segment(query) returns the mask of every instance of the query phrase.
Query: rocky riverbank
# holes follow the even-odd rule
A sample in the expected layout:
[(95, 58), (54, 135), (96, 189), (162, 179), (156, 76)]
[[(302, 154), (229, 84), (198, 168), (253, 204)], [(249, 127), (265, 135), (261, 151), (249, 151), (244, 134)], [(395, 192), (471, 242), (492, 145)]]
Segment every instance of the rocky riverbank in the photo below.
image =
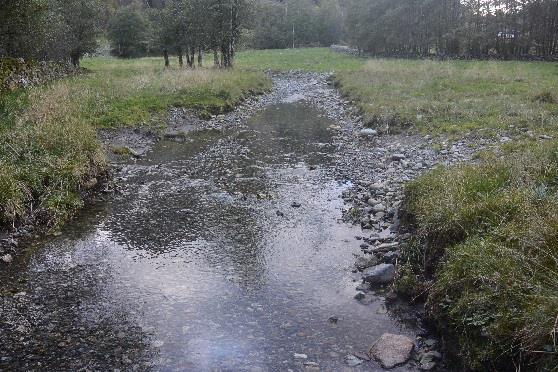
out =
[(355, 302), (366, 305), (379, 295), (400, 317), (416, 324), (423, 330), (414, 341), (404, 336), (386, 334), (372, 346), (368, 354), (356, 354), (346, 358), (349, 366), (361, 365), (372, 359), (378, 360), (383, 367), (390, 368), (405, 363), (412, 358), (411, 365), (423, 370), (430, 370), (439, 366), (441, 358), (438, 341), (431, 336), (422, 322), (423, 311), (420, 306), (406, 306), (405, 302), (398, 299), (391, 286), (398, 274), (398, 265), (401, 254), (399, 247), (412, 236), (399, 232), (399, 212), (402, 202), (404, 184), (435, 166), (471, 161), (477, 151), (494, 147), (497, 143), (489, 140), (475, 139), (455, 141), (427, 136), (400, 134), (383, 135), (373, 129), (365, 128), (356, 108), (333, 87), (330, 74), (290, 72), (270, 75), (274, 82), (274, 89), (266, 95), (249, 99), (231, 113), (214, 117), (209, 120), (198, 119), (192, 112), (178, 108), (171, 110), (167, 125), (158, 132), (123, 130), (101, 133), (101, 137), (110, 149), (127, 148), (125, 152), (111, 151), (119, 155), (142, 157), (160, 137), (185, 142), (188, 132), (209, 130), (220, 131), (244, 125), (245, 120), (264, 107), (275, 104), (301, 102), (314, 106), (325, 112), (338, 125), (329, 128), (337, 133), (337, 146), (340, 165), (337, 170), (339, 179), (350, 180), (354, 185), (341, 195), (346, 205), (344, 221), (361, 226), (361, 232), (354, 238), (361, 242), (362, 254), (356, 258), (354, 271), (356, 287)]
[[(198, 118), (188, 110), (171, 109), (165, 127), (150, 130), (126, 129), (100, 132), (99, 137), (106, 147), (115, 167), (119, 167), (123, 157), (142, 159), (162, 137), (180, 142), (189, 141), (188, 134), (197, 131), (225, 131), (232, 128), (241, 129), (246, 126), (246, 120), (264, 107), (299, 102), (314, 106), (323, 111), (334, 123), (328, 129), (335, 133), (337, 177), (340, 181), (350, 182), (352, 186), (341, 195), (346, 205), (344, 220), (357, 225), (355, 238), (360, 244), (362, 252), (355, 260), (353, 274), (355, 286), (354, 295), (354, 306), (365, 306), (379, 299), (399, 317), (416, 325), (419, 330), (417, 339), (386, 333), (372, 345), (363, 345), (364, 353), (356, 352), (345, 357), (348, 366), (366, 369), (377, 366), (373, 359), (386, 369), (408, 363), (410, 368), (428, 370), (436, 368), (442, 359), (438, 343), (427, 331), (421, 321), (422, 311), (419, 306), (410, 307), (399, 301), (391, 286), (398, 273), (399, 248), (410, 236), (399, 232), (399, 212), (405, 183), (439, 164), (449, 164), (471, 160), (477, 150), (494, 146), (491, 141), (481, 140), (456, 142), (428, 136), (402, 134), (396, 135), (381, 135), (372, 129), (365, 128), (356, 109), (334, 89), (330, 74), (292, 72), (270, 75), (274, 82), (274, 90), (262, 96), (250, 98), (232, 112), (205, 120)], [(18, 245), (17, 237), (33, 234), (29, 228), (7, 237), (3, 241), (10, 250), (2, 250), (2, 261), (9, 264)], [(118, 181), (114, 187), (111, 183), (101, 185), (101, 191), (109, 193), (118, 187)], [(340, 320), (332, 315), (330, 323), (335, 324)], [(292, 207), (300, 207), (299, 202), (293, 202)], [(314, 368), (313, 361), (304, 367)]]

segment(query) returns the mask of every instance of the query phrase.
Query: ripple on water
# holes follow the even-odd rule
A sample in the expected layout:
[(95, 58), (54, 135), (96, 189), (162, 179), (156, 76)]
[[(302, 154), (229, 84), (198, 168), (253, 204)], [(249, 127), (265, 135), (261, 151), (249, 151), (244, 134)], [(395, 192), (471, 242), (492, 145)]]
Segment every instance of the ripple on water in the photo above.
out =
[[(298, 102), (270, 107), (251, 119), (249, 130), (194, 134), (194, 141), (179, 143), (161, 141), (147, 158), (122, 168), (119, 194), (109, 203), (97, 206), (66, 227), (63, 236), (45, 242), (19, 265), (22, 279), (17, 290), (25, 291), (24, 300), (11, 296), (2, 296), (7, 321), (2, 325), (12, 346), (2, 353), (0, 366), (40, 366), (59, 369), (85, 367), (96, 369), (118, 368), (123, 369), (204, 370), (214, 369), (245, 370), (273, 370), (300, 369), (305, 361), (317, 362), (323, 370), (339, 370), (345, 366), (345, 354), (365, 351), (383, 332), (410, 332), (391, 319), (381, 298), (374, 298), (367, 307), (354, 301), (356, 284), (349, 272), (360, 244), (353, 238), (360, 230), (339, 222), (343, 205), (339, 196), (351, 183), (336, 180), (335, 169), (339, 158), (329, 120), (320, 113)], [(355, 368), (368, 371), (379, 367), (372, 363)], [(21, 336), (14, 329), (16, 322), (27, 328)], [(295, 359), (295, 354), (307, 354), (307, 359)]]

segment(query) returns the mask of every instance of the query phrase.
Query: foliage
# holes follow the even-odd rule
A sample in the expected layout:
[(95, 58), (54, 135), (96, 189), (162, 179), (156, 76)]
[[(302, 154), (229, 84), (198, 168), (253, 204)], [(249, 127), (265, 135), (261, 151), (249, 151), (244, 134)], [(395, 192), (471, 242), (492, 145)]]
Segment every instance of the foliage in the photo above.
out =
[(422, 244), (408, 245), (405, 254), (413, 271), (424, 279), (435, 278), (428, 295), (428, 310), (433, 319), (457, 341), (457, 348), (469, 367), (478, 370), (505, 370), (519, 364), (535, 371), (555, 367), (558, 360), (556, 320), (558, 316), (558, 193), (558, 142), (543, 144), (533, 142), (520, 144), (504, 150), (504, 154), (485, 157), (478, 165), (461, 165), (435, 170), (410, 183), (407, 188), (405, 208)]
[(254, 26), (254, 36), (250, 46), (259, 49), (279, 49), (304, 46), (329, 46), (339, 41), (342, 35), (343, 21), (341, 8), (336, 0), (325, 0), (318, 2), (311, 0), (289, 0), (284, 2), (262, 1), (258, 4), (256, 20)]
[(71, 59), (74, 65), (78, 65), (81, 57), (85, 54), (93, 51), (96, 47), (96, 39), (100, 30), (100, 16), (102, 8), (101, 0), (5, 0), (0, 5), (0, 18), (2, 22), (0, 26), (0, 56), (21, 57), (26, 59), (53, 60)]

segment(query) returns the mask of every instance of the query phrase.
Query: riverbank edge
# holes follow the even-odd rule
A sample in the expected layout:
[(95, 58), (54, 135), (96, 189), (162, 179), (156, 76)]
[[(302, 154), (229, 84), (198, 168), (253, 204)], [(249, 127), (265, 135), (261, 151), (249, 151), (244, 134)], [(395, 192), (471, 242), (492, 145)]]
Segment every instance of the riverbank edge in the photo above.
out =
[[(224, 114), (205, 117), (200, 112), (190, 108), (172, 107), (168, 109), (165, 119), (160, 120), (160, 115), (156, 116), (157, 120), (146, 126), (125, 127), (108, 129), (104, 128), (95, 129), (97, 144), (105, 158), (101, 167), (92, 167), (90, 174), (85, 175), (76, 192), (80, 206), (72, 211), (69, 216), (55, 225), (51, 225), (51, 219), (46, 211), (39, 209), (32, 210), (28, 208), (25, 217), (12, 221), (11, 225), (0, 225), (0, 267), (11, 264), (18, 256), (24, 253), (25, 248), (46, 235), (58, 235), (61, 228), (68, 223), (81, 211), (117, 191), (113, 178), (114, 172), (121, 162), (130, 158), (138, 159), (144, 156), (152, 147), (157, 142), (165, 138), (176, 138), (183, 139), (185, 134), (193, 130), (210, 130), (225, 117), (233, 115), (236, 119), (240, 112), (248, 112), (252, 114), (256, 108), (255, 104), (260, 96), (271, 91), (248, 90), (241, 100), (235, 102), (235, 106), (230, 107), (230, 111)], [(179, 122), (178, 128), (172, 125)], [(195, 125), (188, 124), (193, 121)]]

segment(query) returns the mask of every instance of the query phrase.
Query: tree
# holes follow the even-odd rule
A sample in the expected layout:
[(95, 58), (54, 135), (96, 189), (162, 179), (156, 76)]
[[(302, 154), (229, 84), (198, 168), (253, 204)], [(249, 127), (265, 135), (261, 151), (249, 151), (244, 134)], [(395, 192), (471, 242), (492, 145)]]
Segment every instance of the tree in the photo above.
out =
[(58, 0), (58, 11), (61, 15), (65, 26), (65, 30), (63, 38), (61, 42), (65, 43), (64, 47), (69, 53), (71, 63), (75, 66), (79, 66), (80, 58), (86, 53), (93, 52), (97, 46), (97, 37), (101, 29), (101, 24), (100, 15), (102, 11), (102, 4), (100, 0)]
[(148, 52), (151, 25), (146, 15), (139, 6), (133, 4), (117, 10), (110, 22), (108, 35), (114, 49), (113, 52), (118, 57), (130, 58), (144, 55)]
[(6, 56), (26, 58), (36, 58), (41, 54), (48, 30), (46, 26), (47, 20), (48, 2), (41, 0), (1, 0), (0, 5), (0, 56)]

